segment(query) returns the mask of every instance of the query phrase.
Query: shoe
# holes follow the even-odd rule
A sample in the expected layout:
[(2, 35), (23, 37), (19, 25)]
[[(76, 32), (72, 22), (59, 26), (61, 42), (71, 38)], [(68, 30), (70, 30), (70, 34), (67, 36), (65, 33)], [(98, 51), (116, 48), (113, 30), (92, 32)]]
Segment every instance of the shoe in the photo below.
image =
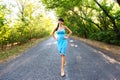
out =
[(65, 75), (65, 73), (63, 72), (61, 72), (61, 77), (64, 77)]

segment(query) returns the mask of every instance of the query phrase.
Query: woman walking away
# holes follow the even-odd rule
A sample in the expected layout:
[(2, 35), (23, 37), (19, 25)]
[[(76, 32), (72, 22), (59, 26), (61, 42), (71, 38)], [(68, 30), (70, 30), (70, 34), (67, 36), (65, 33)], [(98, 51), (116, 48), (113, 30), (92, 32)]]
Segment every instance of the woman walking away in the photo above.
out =
[[(66, 63), (66, 56), (65, 58), (66, 55), (66, 51), (67, 45), (68, 41), (67, 43), (67, 38), (69, 38), (69, 37), (72, 33), (72, 32), (68, 27), (63, 25), (64, 21), (64, 19), (63, 18), (59, 18), (58, 20), (58, 24), (56, 28), (53, 30), (52, 35), (53, 37), (57, 42), (59, 54), (61, 55), (61, 76), (64, 77), (65, 75), (64, 67)], [(66, 32), (66, 29), (69, 33), (68, 34), (64, 33)], [(55, 34), (56, 31), (57, 33), (57, 37), (53, 34)]]

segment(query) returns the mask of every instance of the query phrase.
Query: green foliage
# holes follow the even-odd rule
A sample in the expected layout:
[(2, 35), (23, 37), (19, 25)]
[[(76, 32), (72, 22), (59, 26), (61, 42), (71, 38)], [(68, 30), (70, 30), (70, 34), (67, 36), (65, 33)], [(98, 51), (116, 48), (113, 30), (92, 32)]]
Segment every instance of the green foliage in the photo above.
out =
[[(98, 2), (97, 3), (98, 0), (54, 0), (40, 0), (41, 1), (44, 3), (47, 9), (53, 9), (56, 11), (57, 17), (63, 17), (65, 20), (65, 25), (69, 27), (73, 32), (73, 34), (82, 37), (89, 38), (101, 41), (108, 43), (117, 44), (117, 45), (120, 44), (120, 12), (118, 4), (113, 1), (102, 0)], [(0, 46), (3, 47), (3, 45), (18, 43), (24, 43), (29, 41), (34, 38), (40, 38), (50, 34), (50, 32), (52, 27), (51, 26), (53, 25), (51, 19), (46, 17), (47, 16), (43, 15), (41, 5), (37, 2), (37, 6), (35, 3), (36, 2), (30, 2), (33, 0), (26, 0), (25, 2), (22, 0), (17, 0), (18, 5), (17, 6), (19, 9), (18, 17), (16, 20), (12, 20), (6, 19), (6, 16), (9, 15), (8, 11), (11, 11), (5, 7), (7, 6), (1, 5), (0, 6)], [(36, 1), (39, 1), (39, 0), (34, 0)]]
[(51, 9), (55, 9), (58, 17), (63, 17), (65, 20), (65, 25), (66, 25), (72, 30), (74, 35), (80, 36), (82, 37), (89, 38), (101, 41), (108, 43), (116, 44), (117, 42), (119, 45), (120, 37), (120, 12), (118, 4), (116, 2), (107, 0), (100, 0), (98, 3), (98, 0), (65, 0), (41, 0), (46, 6), (46, 8)]
[(106, 43), (113, 44), (120, 45), (120, 41), (116, 39), (116, 34), (112, 31), (100, 31), (102, 32), (91, 33), (89, 36), (90, 39), (101, 41)]
[[(18, 18), (13, 20), (13, 19), (11, 20), (6, 17), (6, 16), (11, 15), (6, 11), (10, 9), (6, 9), (8, 8), (3, 6), (5, 5), (0, 5), (0, 48), (4, 49), (4, 46), (8, 45), (21, 44), (25, 43), (35, 38), (35, 39), (44, 37), (49, 35), (50, 31), (51, 31), (51, 27), (53, 24), (52, 20), (44, 15), (39, 9), (41, 9), (42, 5), (34, 5), (36, 4), (31, 2), (27, 1), (29, 2), (25, 1), (27, 2), (22, 2), (22, 0), (18, 0), (17, 3), (19, 4), (18, 7), (23, 7), (21, 8), (20, 9), (20, 10), (18, 14)], [(41, 3), (36, 3), (39, 4)]]

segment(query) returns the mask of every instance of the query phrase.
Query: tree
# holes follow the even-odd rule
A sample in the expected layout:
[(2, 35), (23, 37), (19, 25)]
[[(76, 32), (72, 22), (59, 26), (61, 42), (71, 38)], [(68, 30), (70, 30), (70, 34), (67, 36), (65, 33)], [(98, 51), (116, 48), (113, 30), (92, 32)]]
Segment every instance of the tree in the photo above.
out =
[[(78, 36), (95, 39), (98, 40), (104, 41), (110, 43), (120, 43), (119, 41), (120, 39), (120, 29), (119, 18), (120, 20), (119, 8), (115, 2), (113, 1), (102, 0), (98, 2), (97, 0), (80, 0), (82, 1), (74, 0), (57, 0), (59, 1), (53, 0), (42, 0), (42, 1), (46, 6), (46, 8), (51, 9), (57, 10), (56, 11), (58, 17), (63, 17), (65, 19), (65, 23), (71, 30), (72, 28), (73, 34), (74, 34)], [(100, 39), (104, 37), (101, 36), (106, 36), (107, 40), (105, 39)], [(108, 36), (111, 35), (113, 36)]]
[[(14, 46), (14, 44), (20, 45), (27, 42), (31, 41), (33, 39), (41, 38), (49, 35), (50, 31), (51, 31), (51, 27), (53, 24), (52, 20), (43, 13), (46, 12), (43, 7), (43, 4), (37, 0), (15, 0), (15, 1), (17, 4), (18, 5), (14, 4), (8, 5), (10, 6), (6, 8), (7, 4), (6, 6), (2, 5), (0, 5), (0, 48), (2, 49), (4, 48), (5, 50), (4, 46), (7, 47), (7, 45), (12, 46), (10, 47)], [(12, 16), (14, 15), (8, 14), (8, 11), (10, 11), (10, 12), (15, 14), (12, 7), (18, 7), (18, 11), (19, 10), (16, 14), (17, 17)], [(11, 16), (13, 17), (12, 19), (7, 16)]]
[(117, 0), (117, 1), (120, 6), (120, 0)]

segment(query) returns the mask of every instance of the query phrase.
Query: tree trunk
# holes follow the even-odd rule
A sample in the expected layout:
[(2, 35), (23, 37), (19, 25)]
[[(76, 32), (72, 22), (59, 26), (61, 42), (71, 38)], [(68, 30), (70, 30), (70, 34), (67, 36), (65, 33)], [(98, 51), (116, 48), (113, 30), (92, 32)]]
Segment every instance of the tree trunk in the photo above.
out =
[(117, 2), (120, 6), (120, 0), (117, 0)]
[(110, 20), (113, 25), (113, 28), (116, 34), (117, 33), (118, 35), (119, 31), (115, 22), (115, 19), (111, 17), (113, 16), (110, 16), (106, 10), (96, 1), (98, 0), (94, 0), (95, 2), (101, 9), (106, 15)]

